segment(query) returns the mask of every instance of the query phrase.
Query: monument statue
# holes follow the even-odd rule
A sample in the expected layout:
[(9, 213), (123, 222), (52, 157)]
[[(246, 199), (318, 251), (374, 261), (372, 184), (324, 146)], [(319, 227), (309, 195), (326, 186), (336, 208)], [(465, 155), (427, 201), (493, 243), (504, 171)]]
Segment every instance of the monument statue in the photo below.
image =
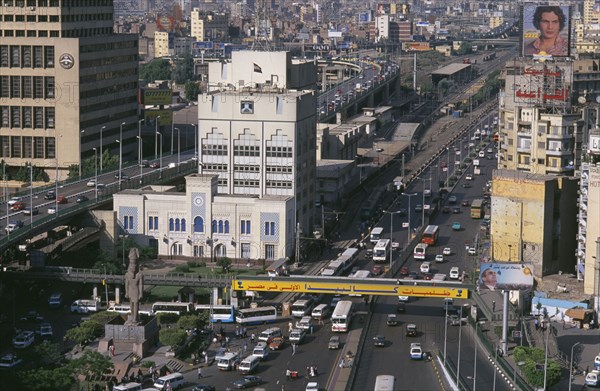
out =
[(126, 323), (129, 324), (139, 324), (139, 303), (143, 293), (143, 275), (139, 269), (137, 263), (139, 256), (139, 252), (137, 248), (131, 248), (129, 252), (129, 264), (127, 273), (125, 275), (125, 297), (129, 299), (131, 309), (131, 313)]

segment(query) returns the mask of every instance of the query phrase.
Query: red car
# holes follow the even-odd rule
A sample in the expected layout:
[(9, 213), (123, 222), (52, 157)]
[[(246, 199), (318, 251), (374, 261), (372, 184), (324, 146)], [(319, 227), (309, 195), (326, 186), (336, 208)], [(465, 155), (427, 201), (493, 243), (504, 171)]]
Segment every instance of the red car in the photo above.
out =
[(56, 198), (56, 202), (59, 204), (64, 204), (68, 203), (68, 199), (64, 196), (59, 196)]
[(24, 209), (25, 209), (26, 206), (24, 202), (18, 201), (11, 206), (11, 210), (14, 211), (20, 211)]

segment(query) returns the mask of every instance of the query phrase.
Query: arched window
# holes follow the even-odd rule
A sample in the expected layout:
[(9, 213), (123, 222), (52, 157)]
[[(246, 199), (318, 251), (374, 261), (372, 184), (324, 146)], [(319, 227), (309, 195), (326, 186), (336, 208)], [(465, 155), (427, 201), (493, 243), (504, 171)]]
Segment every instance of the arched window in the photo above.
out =
[(182, 219), (181, 220), (181, 231), (185, 232), (186, 230), (186, 219), (184, 218)]
[(227, 219), (224, 223), (224, 233), (228, 234), (229, 232), (229, 222)]
[(174, 231), (174, 220), (175, 219), (171, 218), (169, 220), (169, 230), (170, 232)]
[(180, 220), (178, 217), (175, 221), (175, 231), (180, 231)]
[(219, 220), (218, 225), (218, 233), (223, 233), (223, 221), (221, 220)]
[(198, 216), (197, 215), (194, 219), (193, 228), (194, 233), (200, 233), (204, 232), (203, 221), (202, 217)]
[(212, 222), (212, 231), (213, 233), (217, 233), (217, 222), (218, 221), (214, 220)]

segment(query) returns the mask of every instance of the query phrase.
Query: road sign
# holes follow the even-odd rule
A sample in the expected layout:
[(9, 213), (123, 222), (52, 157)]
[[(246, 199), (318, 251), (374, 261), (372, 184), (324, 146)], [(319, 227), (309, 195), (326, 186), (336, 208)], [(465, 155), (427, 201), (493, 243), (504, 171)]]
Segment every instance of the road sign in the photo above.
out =
[(521, 335), (521, 331), (519, 330), (513, 330), (512, 333), (512, 337), (516, 339), (522, 337)]

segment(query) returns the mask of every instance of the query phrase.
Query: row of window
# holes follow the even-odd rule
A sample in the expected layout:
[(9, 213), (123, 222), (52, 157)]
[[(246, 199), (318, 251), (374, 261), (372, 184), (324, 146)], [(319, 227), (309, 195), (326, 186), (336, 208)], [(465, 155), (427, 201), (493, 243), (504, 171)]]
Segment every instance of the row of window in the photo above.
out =
[[(250, 243), (240, 243), (240, 258), (245, 259), (249, 259), (251, 256), (251, 247)], [(270, 260), (275, 260), (275, 244), (265, 244), (264, 250), (264, 254), (265, 259)], [(193, 249), (192, 254), (195, 257), (204, 257), (206, 253), (203, 245), (193, 245)], [(226, 251), (226, 245), (220, 245), (215, 248), (215, 256), (220, 257), (227, 256)], [(175, 243), (172, 248), (172, 255), (183, 255), (183, 249), (182, 244)]]
[(89, 7), (106, 6), (113, 7), (113, 0), (62, 0), (62, 2), (59, 0), (2, 0), (4, 7), (62, 7)]
[(55, 63), (54, 58), (55, 54), (55, 50), (53, 46), (8, 45), (0, 45), (0, 67), (31, 68), (53, 68)]
[(45, 15), (4, 15), (4, 22), (59, 22), (59, 15), (49, 15), (51, 16)]
[(21, 98), (25, 99), (29, 98), (36, 99), (53, 99), (56, 97), (55, 82), (55, 78), (51, 76), (0, 76), (0, 98)]
[(56, 158), (56, 146), (54, 137), (8, 136), (0, 136), (0, 157), (11, 158), (27, 158), (48, 159), (52, 159)]
[(43, 107), (37, 106), (33, 107), (29, 106), (0, 106), (0, 126), (4, 128), (23, 128), (46, 129), (50, 129), (55, 128), (55, 107)]
[(60, 36), (60, 32), (56, 30), (0, 30), (0, 36), (11, 37), (40, 37), (44, 38), (48, 37), (57, 38)]
[[(169, 218), (169, 232), (186, 232), (187, 228), (185, 218)], [(212, 221), (212, 233), (229, 234), (230, 232), (230, 224), (228, 220), (215, 220)], [(204, 221), (202, 217), (196, 216), (193, 222), (193, 233), (204, 233)], [(159, 221), (158, 216), (148, 216), (148, 231), (159, 231)], [(240, 233), (243, 235), (251, 235), (251, 220), (240, 220)], [(130, 230), (133, 226), (131, 225), (127, 228), (126, 223), (127, 216), (124, 217), (124, 227)], [(272, 230), (274, 233), (274, 228)]]

